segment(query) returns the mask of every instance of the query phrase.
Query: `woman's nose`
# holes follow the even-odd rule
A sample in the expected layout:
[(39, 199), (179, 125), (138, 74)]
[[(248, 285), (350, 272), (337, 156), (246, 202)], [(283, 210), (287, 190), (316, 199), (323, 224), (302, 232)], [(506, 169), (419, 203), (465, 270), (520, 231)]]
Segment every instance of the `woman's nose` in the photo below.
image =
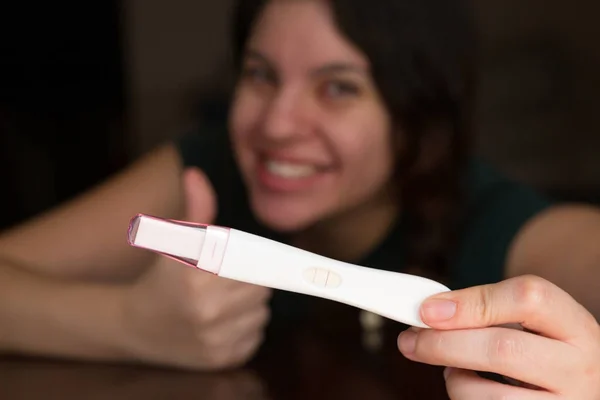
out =
[(288, 93), (282, 92), (276, 97), (272, 99), (266, 110), (264, 118), (264, 127), (263, 129), (264, 135), (273, 140), (283, 141), (301, 137), (306, 133), (307, 123), (305, 102), (300, 98), (292, 93)]

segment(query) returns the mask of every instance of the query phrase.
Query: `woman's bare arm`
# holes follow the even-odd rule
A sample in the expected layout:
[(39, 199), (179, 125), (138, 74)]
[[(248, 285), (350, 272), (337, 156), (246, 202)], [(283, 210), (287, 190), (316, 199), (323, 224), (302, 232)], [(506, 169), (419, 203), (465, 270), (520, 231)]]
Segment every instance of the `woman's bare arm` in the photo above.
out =
[(36, 355), (99, 361), (122, 361), (133, 360), (134, 356), (130, 352), (129, 340), (130, 335), (126, 332), (123, 314), (123, 300), (126, 293), (126, 284), (84, 282), (70, 281), (30, 272), (20, 266), (3, 262), (0, 266), (0, 353)]
[(523, 228), (513, 244), (508, 260), (506, 272), (508, 277), (530, 274), (537, 275), (556, 284), (566, 291), (591, 312), (600, 320), (600, 294), (598, 281), (600, 277), (600, 208), (588, 205), (572, 204), (550, 208), (533, 219)]
[(176, 149), (170, 144), (146, 156), (121, 173), (87, 193), (61, 206), (12, 229), (0, 234), (0, 269), (2, 260), (27, 267), (30, 271), (63, 278), (112, 280), (127, 279), (137, 275), (149, 259), (150, 255), (127, 248), (126, 233), (129, 220), (136, 213), (141, 212), (169, 217), (179, 217), (183, 206), (183, 197), (181, 185), (181, 163)]
[[(147, 156), (119, 175), (73, 201), (0, 235), (0, 352), (66, 357), (75, 359), (129, 361), (138, 359), (137, 344), (138, 337), (127, 329), (129, 318), (124, 316), (126, 307), (131, 307), (131, 293), (138, 281), (135, 277), (154, 266), (153, 257), (129, 247), (126, 241), (128, 224), (131, 217), (139, 212), (169, 217), (180, 218), (186, 210), (180, 158), (173, 147), (167, 146)], [(201, 194), (193, 200), (196, 207), (210, 211), (208, 205), (213, 196), (208, 181), (199, 181), (195, 191)], [(181, 291), (170, 287), (166, 279), (164, 292), (177, 298)], [(162, 302), (161, 292), (157, 289), (156, 298), (147, 301)], [(179, 269), (173, 267), (173, 274), (181, 273)], [(182, 310), (173, 310), (175, 315)]]

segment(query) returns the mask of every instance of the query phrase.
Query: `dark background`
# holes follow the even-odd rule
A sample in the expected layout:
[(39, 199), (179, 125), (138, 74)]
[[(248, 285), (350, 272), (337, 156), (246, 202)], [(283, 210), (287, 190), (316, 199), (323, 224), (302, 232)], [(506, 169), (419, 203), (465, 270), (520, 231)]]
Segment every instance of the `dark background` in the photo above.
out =
[[(160, 142), (177, 135), (185, 125), (194, 119), (196, 98), (206, 90), (215, 70), (221, 70), (227, 59), (227, 13), (230, 1), (165, 0), (89, 0), (84, 2), (15, 3), (0, 7), (0, 229), (8, 227), (72, 197), (113, 173)], [(599, 7), (597, 1), (480, 0), (472, 3), (482, 35), (481, 71), (482, 83), (478, 115), (479, 131), (476, 148), (479, 154), (513, 177), (531, 184), (546, 192), (569, 199), (598, 200), (600, 191), (600, 82)]]
[(71, 197), (125, 165), (127, 154), (124, 139), (126, 135), (125, 118), (127, 114), (125, 96), (123, 51), (122, 10), (118, 1), (112, 0), (78, 2), (14, 2), (8, 9), (2, 6), (2, 35), (0, 39), (0, 170), (1, 188), (0, 227), (6, 227)]

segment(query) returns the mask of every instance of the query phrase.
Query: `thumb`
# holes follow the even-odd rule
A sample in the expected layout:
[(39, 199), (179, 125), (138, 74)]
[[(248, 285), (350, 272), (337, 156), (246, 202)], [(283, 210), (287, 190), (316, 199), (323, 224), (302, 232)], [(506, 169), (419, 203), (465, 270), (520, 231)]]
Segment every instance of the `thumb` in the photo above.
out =
[[(208, 224), (212, 223), (216, 215), (215, 196), (208, 179), (202, 171), (197, 168), (190, 168), (185, 170), (182, 175), (182, 184), (183, 188), (185, 212), (181, 219), (185, 221), (204, 224)], [(181, 287), (185, 282), (208, 281), (212, 280), (212, 275), (200, 273), (196, 270), (192, 268), (182, 268), (180, 264), (169, 257), (159, 257), (157, 261), (147, 275), (147, 279), (153, 282), (171, 292), (174, 288)], [(172, 296), (178, 298), (183, 296)], [(183, 290), (182, 293), (187, 291)]]
[(183, 182), (185, 198), (185, 220), (192, 222), (209, 224), (213, 222), (216, 216), (216, 205), (215, 196), (210, 183), (208, 179), (202, 171), (197, 168), (189, 168), (184, 171), (183, 176)]

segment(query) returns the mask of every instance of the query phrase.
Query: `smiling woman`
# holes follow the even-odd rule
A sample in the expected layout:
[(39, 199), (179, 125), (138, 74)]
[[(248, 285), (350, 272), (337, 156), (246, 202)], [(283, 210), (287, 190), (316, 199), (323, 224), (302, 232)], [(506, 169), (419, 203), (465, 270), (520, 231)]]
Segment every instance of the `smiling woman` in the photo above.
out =
[[(247, 43), (248, 51), (241, 55), (242, 76), (237, 87), (231, 109), (230, 129), (238, 163), (248, 189), (253, 211), (263, 223), (278, 230), (297, 231), (327, 219), (331, 225), (338, 225), (348, 213), (373, 199), (371, 207), (384, 200), (385, 192), (382, 188), (388, 184), (393, 162), (389, 116), (370, 76), (368, 59), (339, 33), (332, 23), (332, 14), (326, 2), (276, 2), (266, 8)], [(373, 220), (373, 224), (381, 224), (384, 220)], [(393, 221), (393, 215), (388, 215), (386, 221)], [(365, 209), (369, 215), (374, 211)]]
[[(91, 193), (0, 237), (0, 274), (0, 327), (11, 326), (0, 338), (3, 349), (97, 359), (139, 360), (206, 370), (237, 366), (251, 358), (263, 341), (268, 319), (299, 324), (319, 300), (248, 285), (185, 269), (164, 258), (151, 259), (127, 246), (124, 236), (130, 217), (139, 213), (231, 227), (284, 242), (327, 256), (379, 269), (432, 275), (459, 290), (425, 303), (421, 315), (434, 330), (403, 332), (399, 345), (405, 356), (417, 361), (499, 373), (543, 387), (549, 393), (593, 393), (600, 342), (597, 322), (569, 295), (540, 277), (505, 278), (533, 273), (554, 281), (588, 308), (598, 307), (600, 300), (596, 286), (600, 234), (600, 212), (580, 205), (556, 206), (529, 189), (509, 181), (470, 156), (473, 37), (461, 0), (378, 0), (376, 8), (361, 0), (239, 0), (235, 9), (234, 60), (239, 75), (225, 114), (153, 153)], [(460, 399), (481, 398), (481, 393), (517, 394), (460, 370), (449, 375), (448, 389)], [(538, 357), (555, 356), (569, 347), (571, 361), (591, 374), (565, 375), (564, 365), (548, 363), (549, 375), (573, 377), (560, 382), (542, 377), (530, 362)], [(513, 348), (510, 343), (527, 343), (527, 354), (505, 352), (490, 360), (490, 352)], [(461, 351), (464, 342), (476, 337), (481, 345), (472, 352)], [(510, 322), (523, 324), (533, 332), (496, 328)], [(556, 313), (572, 321), (554, 333)], [(454, 343), (444, 349), (434, 343)]]
[[(392, 230), (402, 202), (404, 225), (409, 229), (407, 263), (442, 274), (452, 258), (450, 251), (458, 217), (461, 177), (465, 173), (468, 127), (467, 117), (471, 91), (469, 69), (471, 43), (467, 19), (456, 7), (441, 5), (453, 19), (446, 19), (419, 6), (392, 5), (396, 19), (371, 7), (357, 4), (282, 1), (271, 3), (251, 1), (241, 3), (237, 9), (234, 58), (240, 76), (230, 109), (229, 128), (231, 141), (254, 215), (262, 224), (276, 231), (293, 233), (295, 244), (341, 258), (354, 259), (365, 255)], [(440, 27), (421, 45), (405, 40), (413, 29), (421, 30), (415, 16), (430, 24), (435, 22)], [(189, 144), (180, 145), (187, 163), (205, 170), (209, 167), (197, 143), (198, 152), (194, 155)], [(364, 15), (375, 21), (368, 34), (362, 28)], [(360, 220), (364, 237), (351, 234)], [(388, 35), (400, 25), (406, 34)], [(215, 186), (222, 178), (208, 176)], [(445, 52), (438, 53), (441, 43), (447, 47)]]

